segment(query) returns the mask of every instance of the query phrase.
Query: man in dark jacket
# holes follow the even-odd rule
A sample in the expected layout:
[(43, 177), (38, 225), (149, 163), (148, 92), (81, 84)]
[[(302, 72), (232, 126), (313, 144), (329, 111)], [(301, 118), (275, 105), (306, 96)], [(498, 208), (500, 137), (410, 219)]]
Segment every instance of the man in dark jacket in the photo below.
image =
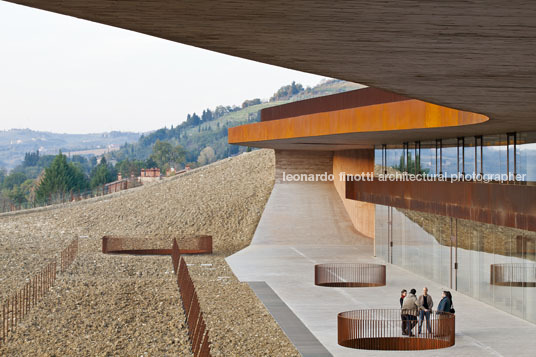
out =
[(451, 312), (452, 306), (452, 301), (450, 297), (450, 292), (446, 291), (443, 291), (442, 298), (438, 306), (437, 311), (440, 313), (447, 312)]
[[(402, 324), (402, 333), (403, 335), (407, 335), (406, 326), (406, 322), (404, 319), (404, 315), (401, 314)], [(401, 292), (400, 303), (400, 305), (401, 309), (403, 305), (403, 301), (407, 294), (407, 290), (405, 289), (404, 288)]]
[(408, 290), (404, 289), (401, 291), (400, 304), (401, 309), (403, 305), (403, 301), (404, 299), (407, 295), (407, 291)]

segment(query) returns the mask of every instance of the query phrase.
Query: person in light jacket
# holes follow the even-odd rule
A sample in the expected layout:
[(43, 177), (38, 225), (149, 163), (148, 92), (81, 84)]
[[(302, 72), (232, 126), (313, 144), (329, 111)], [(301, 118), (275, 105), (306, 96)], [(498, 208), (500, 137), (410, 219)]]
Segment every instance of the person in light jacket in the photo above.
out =
[[(402, 334), (405, 335), (407, 334), (406, 323), (405, 319), (403, 314), (401, 314), (402, 326)], [(400, 305), (401, 309), (402, 308), (404, 299), (407, 295), (407, 290), (405, 289), (404, 288), (401, 292), (400, 301), (399, 299)]]
[(418, 333), (421, 334), (423, 321), (426, 317), (426, 323), (427, 331), (431, 334), (430, 315), (430, 311), (432, 311), (433, 301), (432, 296), (428, 295), (428, 291), (427, 287), (423, 287), (423, 294), (418, 298), (419, 312), (419, 322)]
[(415, 326), (417, 322), (417, 312), (419, 307), (416, 295), (416, 290), (412, 288), (403, 301), (402, 308), (401, 314), (402, 313), (403, 320), (406, 324), (406, 332), (405, 334), (409, 336), (413, 336), (412, 330)]

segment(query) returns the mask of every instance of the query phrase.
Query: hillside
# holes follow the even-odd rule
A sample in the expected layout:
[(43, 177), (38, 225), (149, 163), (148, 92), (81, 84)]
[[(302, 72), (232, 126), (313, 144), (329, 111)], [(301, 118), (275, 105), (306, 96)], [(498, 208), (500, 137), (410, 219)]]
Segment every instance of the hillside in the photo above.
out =
[(293, 83), (282, 87), (267, 101), (263, 101), (258, 98), (244, 101), (241, 107), (235, 106), (219, 106), (212, 110), (208, 109), (199, 115), (195, 113), (189, 115), (186, 121), (175, 127), (159, 129), (147, 135), (143, 135), (137, 143), (124, 145), (120, 150), (108, 154), (108, 159), (113, 161), (130, 160), (146, 160), (149, 156), (153, 145), (157, 140), (170, 142), (175, 145), (180, 145), (186, 149), (186, 163), (194, 167), (198, 165), (198, 158), (202, 150), (209, 146), (215, 153), (209, 162), (232, 156), (247, 150), (247, 148), (227, 144), (227, 128), (261, 120), (259, 113), (261, 109), (294, 101), (333, 94), (362, 88), (362, 85), (338, 80), (326, 80), (313, 87), (304, 88), (299, 84)]
[(89, 150), (100, 149), (106, 151), (111, 149), (118, 148), (126, 142), (134, 142), (138, 140), (141, 134), (137, 133), (113, 131), (111, 132), (88, 134), (64, 134), (39, 131), (35, 131), (28, 129), (10, 129), (12, 130), (0, 131), (0, 168), (11, 169), (20, 164), (27, 152), (34, 152), (39, 150), (42, 155), (56, 155), (60, 149), (65, 153)]
[[(2, 210), (9, 210), (15, 207), (21, 208), (49, 203), (57, 197), (63, 197), (74, 192), (89, 192), (109, 182), (115, 181), (120, 173), (124, 177), (139, 176), (142, 169), (158, 167), (163, 173), (171, 168), (180, 169), (186, 166), (193, 168), (202, 166), (249, 150), (249, 148), (227, 144), (227, 128), (260, 120), (259, 111), (264, 108), (307, 98), (321, 96), (358, 88), (362, 85), (336, 80), (324, 80), (316, 86), (305, 88), (300, 84), (295, 82), (281, 87), (267, 100), (256, 98), (244, 100), (240, 106), (218, 106), (213, 109), (204, 109), (200, 115), (194, 113), (188, 115), (185, 121), (176, 126), (162, 128), (146, 134), (116, 132), (81, 135), (59, 134), (16, 129), (2, 132), (0, 138), (0, 160), (4, 156), (4, 166), (12, 170), (7, 171), (0, 165), (0, 206)], [(48, 176), (61, 179), (46, 178), (43, 170), (49, 170)], [(40, 177), (48, 183), (42, 185), (36, 180)], [(65, 155), (65, 159), (55, 154), (60, 150)], [(106, 160), (99, 161), (97, 156), (105, 155)]]
[(172, 237), (181, 237), (191, 234), (208, 234), (214, 237), (214, 254), (191, 257), (192, 273), (200, 293), (207, 324), (211, 329), (211, 351), (214, 356), (299, 356), (296, 350), (247, 284), (238, 281), (223, 258), (241, 249), (249, 244), (274, 183), (275, 158), (272, 150), (259, 150), (220, 161), (157, 183), (94, 199), (36, 210), (0, 215), (0, 301), (24, 283), (26, 278), (57, 255), (74, 237), (80, 237), (80, 252), (73, 265), (66, 273), (58, 275), (57, 283), (17, 329), (6, 345), (0, 345), (0, 355), (19, 356), (106, 356), (110, 355), (190, 356), (188, 336), (175, 277), (169, 256), (147, 256), (109, 255), (101, 253), (101, 237), (107, 235), (152, 237), (156, 245), (170, 246)]

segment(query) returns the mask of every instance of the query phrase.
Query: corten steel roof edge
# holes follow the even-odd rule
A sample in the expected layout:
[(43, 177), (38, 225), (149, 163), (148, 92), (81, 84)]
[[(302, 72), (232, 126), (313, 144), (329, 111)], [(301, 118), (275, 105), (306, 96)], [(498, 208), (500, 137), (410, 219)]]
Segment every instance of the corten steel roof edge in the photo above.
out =
[[(228, 129), (228, 143), (233, 144), (254, 146), (273, 147), (301, 138), (314, 138), (317, 144), (333, 145), (336, 135), (359, 133), (386, 133), (396, 137), (397, 132), (428, 129), (438, 129), (473, 125), (485, 123), (490, 119), (486, 116), (481, 114), (462, 111), (413, 99), (407, 99), (400, 101), (362, 106), (332, 111), (321, 112), (280, 119), (242, 125)], [(358, 141), (353, 145), (360, 145)], [(329, 142), (326, 137), (330, 138)]]
[(354, 181), (346, 180), (346, 198), (354, 200), (456, 218), (536, 232), (536, 200), (530, 198), (536, 198), (536, 186), (477, 182), (425, 182), (403, 181)]
[(265, 108), (261, 110), (261, 121), (267, 121), (318, 113), (366, 106), (407, 100), (412, 99), (401, 95), (376, 88), (368, 87), (345, 92), (339, 93), (297, 101), (276, 106)]

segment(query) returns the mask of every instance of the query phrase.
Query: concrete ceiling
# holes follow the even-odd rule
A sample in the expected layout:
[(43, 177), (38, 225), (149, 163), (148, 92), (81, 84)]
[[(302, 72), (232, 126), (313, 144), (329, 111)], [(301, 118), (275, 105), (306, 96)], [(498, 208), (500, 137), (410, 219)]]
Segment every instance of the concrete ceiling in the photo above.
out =
[(365, 84), (441, 105), (484, 114), (492, 118), (485, 126), (487, 132), (536, 130), (536, 2), (492, 0), (482, 1), (323, 1), (315, 0), (271, 1), (204, 0), (186, 1), (27, 0), (16, 0), (11, 2), (73, 16), (223, 53), (298, 70)]

